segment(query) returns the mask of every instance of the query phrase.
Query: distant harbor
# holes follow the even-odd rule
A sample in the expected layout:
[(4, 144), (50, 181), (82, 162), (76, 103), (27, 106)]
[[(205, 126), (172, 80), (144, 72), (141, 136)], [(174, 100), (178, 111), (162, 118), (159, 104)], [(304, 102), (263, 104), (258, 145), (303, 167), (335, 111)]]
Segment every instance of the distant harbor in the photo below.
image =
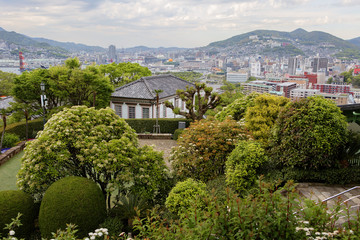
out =
[(14, 73), (19, 75), (21, 74), (20, 69), (19, 67), (0, 67), (0, 71), (11, 73)]

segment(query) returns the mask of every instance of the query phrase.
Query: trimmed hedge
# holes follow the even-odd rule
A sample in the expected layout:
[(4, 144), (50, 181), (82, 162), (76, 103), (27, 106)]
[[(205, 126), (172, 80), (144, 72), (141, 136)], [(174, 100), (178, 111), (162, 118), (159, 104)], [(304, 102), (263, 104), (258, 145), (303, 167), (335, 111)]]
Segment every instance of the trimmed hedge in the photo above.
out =
[(100, 223), (104, 222), (106, 215), (106, 205), (105, 198), (101, 190), (97, 184), (91, 180), (83, 177), (70, 176), (59, 180), (51, 185), (47, 190), (41, 203), (39, 215), (39, 225), (42, 238), (49, 238), (53, 235), (51, 233), (60, 229), (64, 230), (66, 228), (66, 224), (72, 223), (78, 226), (78, 231), (76, 235), (81, 238), (85, 237), (90, 232), (96, 229)]
[[(156, 123), (156, 119), (124, 119), (130, 126), (132, 128), (138, 133), (153, 132), (153, 127)], [(169, 133), (174, 134), (175, 130), (178, 129), (178, 122), (185, 122), (187, 128), (190, 124), (191, 120), (188, 119), (178, 118), (175, 119), (159, 119), (159, 122), (161, 133)], [(8, 125), (6, 129), (6, 133), (13, 133), (19, 136), (21, 141), (26, 138), (26, 122), (20, 122)], [(35, 138), (38, 131), (43, 130), (43, 119), (36, 119), (28, 122), (29, 126), (29, 138)], [(0, 129), (0, 136), (2, 132), (2, 129)]]
[[(153, 127), (156, 123), (156, 119), (125, 119), (126, 122), (138, 133), (143, 133), (148, 132), (152, 133), (153, 131)], [(170, 119), (165, 119), (163, 118), (158, 120), (158, 122), (160, 126), (160, 132), (163, 133), (169, 133), (173, 134), (178, 127), (179, 122), (185, 122), (187, 128), (190, 124), (191, 120), (182, 118)]]
[[(18, 137), (19, 135), (20, 140), (25, 140), (26, 138), (26, 123), (24, 122), (20, 122), (12, 124), (11, 124), (7, 126), (5, 132), (8, 133), (12, 133), (17, 135)], [(43, 130), (43, 119), (36, 119), (34, 120), (28, 121), (28, 130), (29, 138), (35, 138), (37, 133), (37, 132)], [(0, 129), (0, 136), (2, 132), (2, 129)]]
[(289, 180), (293, 180), (296, 182), (312, 182), (332, 184), (351, 184), (360, 183), (360, 167), (355, 167), (353, 166), (348, 168), (335, 169), (313, 170), (305, 169), (287, 168), (281, 169), (283, 170), (274, 169), (262, 173), (265, 177), (266, 180), (287, 182)]
[(36, 215), (36, 210), (33, 199), (30, 195), (18, 190), (9, 190), (5, 191), (0, 191), (0, 233), (3, 237), (8, 235), (9, 231), (3, 229), (6, 224), (10, 224), (12, 218), (16, 218), (19, 212), (22, 214), (20, 220), (22, 225), (19, 227), (14, 229), (17, 237), (28, 237), (32, 232), (34, 228), (34, 222)]

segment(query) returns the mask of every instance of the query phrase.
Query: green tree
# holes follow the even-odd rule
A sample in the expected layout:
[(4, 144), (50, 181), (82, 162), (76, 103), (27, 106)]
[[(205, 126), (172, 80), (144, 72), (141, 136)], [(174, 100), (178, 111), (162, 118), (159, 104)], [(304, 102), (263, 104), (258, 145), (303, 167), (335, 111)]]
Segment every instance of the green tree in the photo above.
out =
[(341, 112), (340, 108), (333, 102), (320, 97), (309, 97), (298, 101), (289, 103), (280, 113), (278, 118), (274, 126), (270, 143), (270, 155), (273, 162), (282, 166), (297, 167), (307, 169), (319, 169), (339, 166), (340, 159), (337, 158), (338, 152), (346, 142), (347, 125), (346, 118)]
[(245, 114), (245, 126), (252, 134), (255, 139), (263, 143), (267, 143), (270, 135), (270, 131), (274, 123), (277, 118), (280, 111), (290, 100), (288, 98), (271, 95), (264, 94), (257, 96), (254, 100), (253, 106), (248, 107)]
[(249, 82), (257, 80), (256, 79), (256, 77), (250, 76), (246, 82)]
[(6, 95), (4, 96), (11, 95), (11, 91), (14, 85), (14, 80), (17, 75), (13, 73), (9, 73), (0, 71), (0, 95)]
[(353, 69), (349, 69), (351, 70), (343, 72), (339, 75), (344, 77), (344, 82), (348, 83), (352, 83), (353, 78), (352, 73), (353, 73)]
[(161, 153), (155, 151), (150, 147), (139, 148), (137, 137), (135, 133), (124, 120), (120, 118), (110, 108), (97, 110), (83, 106), (74, 106), (52, 116), (47, 123), (43, 131), (38, 133), (37, 138), (27, 144), (23, 158), (21, 168), (17, 175), (18, 179), (17, 184), (20, 189), (33, 195), (40, 197), (53, 182), (66, 176), (80, 176), (89, 178), (98, 183), (105, 195), (107, 194), (108, 206), (112, 192), (116, 189), (123, 193), (130, 190), (143, 195), (147, 199), (153, 198), (159, 188), (159, 184), (163, 181), (165, 166)]
[(354, 76), (352, 82), (353, 87), (355, 87), (359, 88), (360, 86), (360, 75), (356, 75), (358, 76)]
[(329, 84), (333, 83), (333, 77), (329, 77), (326, 83)]
[(217, 93), (213, 92), (211, 87), (207, 87), (204, 83), (196, 83), (195, 88), (187, 86), (186, 90), (180, 89), (176, 91), (176, 95), (178, 95), (181, 100), (185, 102), (187, 111), (181, 111), (179, 107), (174, 107), (173, 103), (166, 101), (165, 106), (171, 108), (175, 114), (178, 114), (184, 116), (188, 119), (199, 120), (203, 119), (205, 114), (209, 109), (213, 109), (220, 104), (221, 98)]
[(40, 95), (42, 94), (40, 87), (41, 82), (45, 83), (45, 94), (47, 98), (47, 105), (46, 109), (50, 111), (61, 106), (68, 105), (82, 105), (93, 106), (94, 100), (94, 96), (96, 93), (96, 108), (107, 107), (113, 88), (108, 78), (103, 76), (99, 69), (94, 66), (89, 66), (84, 69), (81, 68), (81, 64), (77, 58), (65, 60), (65, 65), (61, 66), (55, 66), (48, 69), (37, 69), (33, 71), (23, 73), (15, 79), (14, 83), (13, 94), (17, 102), (26, 104), (30, 107), (32, 111), (38, 114), (42, 114)]
[(258, 95), (259, 97), (259, 93), (254, 92), (250, 94), (245, 96), (243, 96), (238, 98), (228, 105), (224, 107), (223, 108), (220, 112), (215, 115), (215, 116), (218, 120), (222, 121), (227, 118), (228, 118), (239, 121), (240, 119), (244, 118), (245, 113), (248, 107), (250, 107), (254, 105), (254, 100)]
[(151, 71), (146, 67), (141, 66), (137, 63), (132, 63), (129, 62), (125, 63), (117, 63), (119, 64), (113, 63), (104, 65), (100, 65), (99, 68), (102, 74), (109, 77), (111, 83), (116, 87), (118, 87), (139, 79), (146, 76), (151, 76)]
[(188, 71), (184, 72), (167, 72), (163, 74), (170, 74), (174, 76), (190, 82), (199, 82), (200, 78), (204, 75), (203, 74), (196, 72), (191, 71)]
[(235, 147), (238, 140), (241, 139), (248, 139), (248, 136), (241, 125), (235, 121), (227, 119), (222, 122), (212, 119), (205, 119), (191, 123), (190, 127), (185, 129), (178, 139), (178, 146), (174, 148), (170, 157), (171, 163), (176, 175), (181, 179), (192, 178), (206, 182), (224, 174), (225, 162), (227, 157)]
[(228, 184), (230, 186), (239, 193), (243, 193), (252, 186), (253, 186), (257, 179), (258, 179), (257, 170), (263, 163), (267, 161), (267, 157), (264, 150), (261, 145), (261, 144), (255, 141), (239, 141), (235, 148), (229, 156), (226, 162), (226, 181)]

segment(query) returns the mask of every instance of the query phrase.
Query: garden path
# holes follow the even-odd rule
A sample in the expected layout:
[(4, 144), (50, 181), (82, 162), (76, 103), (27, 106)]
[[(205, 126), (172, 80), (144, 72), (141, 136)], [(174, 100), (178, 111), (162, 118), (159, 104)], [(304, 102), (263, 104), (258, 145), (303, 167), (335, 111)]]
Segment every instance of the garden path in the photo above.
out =
[(164, 152), (164, 156), (165, 162), (168, 167), (170, 167), (169, 158), (171, 151), (172, 147), (175, 147), (177, 144), (175, 140), (165, 139), (139, 139), (139, 142), (140, 146), (149, 145), (153, 145), (154, 149), (158, 151), (162, 151)]

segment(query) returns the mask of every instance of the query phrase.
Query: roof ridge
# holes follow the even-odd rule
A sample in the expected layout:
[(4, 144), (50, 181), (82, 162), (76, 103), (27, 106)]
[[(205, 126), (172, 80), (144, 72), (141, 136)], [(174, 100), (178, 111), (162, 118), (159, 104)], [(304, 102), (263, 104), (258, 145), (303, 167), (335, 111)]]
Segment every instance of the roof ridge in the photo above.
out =
[(157, 97), (155, 96), (154, 95), (150, 89), (150, 88), (147, 83), (146, 80), (148, 79), (144, 78), (141, 78), (143, 81), (148, 91), (150, 92), (151, 96), (155, 97), (153, 98)]

